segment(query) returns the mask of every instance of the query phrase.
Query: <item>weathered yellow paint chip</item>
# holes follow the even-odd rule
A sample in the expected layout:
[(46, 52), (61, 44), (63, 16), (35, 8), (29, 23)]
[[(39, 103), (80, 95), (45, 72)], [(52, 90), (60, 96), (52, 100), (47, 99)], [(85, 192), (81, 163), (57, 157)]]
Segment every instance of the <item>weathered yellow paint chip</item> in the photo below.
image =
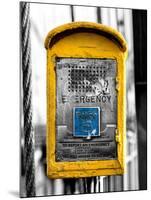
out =
[[(122, 35), (114, 29), (100, 24), (87, 22), (74, 22), (57, 27), (49, 32), (45, 41), (45, 47), (47, 50), (47, 173), (48, 177), (53, 178), (85, 177), (123, 174), (125, 167), (124, 161), (125, 157), (124, 151), (125, 145), (126, 121), (126, 104), (125, 61), (127, 54), (127, 45)], [(105, 79), (105, 73), (108, 73), (107, 77)], [(103, 88), (97, 91), (97, 87)], [(115, 91), (111, 91), (115, 86)], [(96, 112), (101, 112), (96, 116)], [(108, 122), (104, 121), (107, 117)], [(100, 120), (98, 125), (98, 120)]]

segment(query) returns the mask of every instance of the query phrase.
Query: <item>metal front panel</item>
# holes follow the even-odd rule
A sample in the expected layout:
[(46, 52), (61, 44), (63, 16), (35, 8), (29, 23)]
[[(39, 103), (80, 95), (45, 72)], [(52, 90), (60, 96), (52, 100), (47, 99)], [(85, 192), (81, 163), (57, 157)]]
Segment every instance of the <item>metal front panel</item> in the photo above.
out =
[[(86, 58), (88, 59), (78, 58), (57, 58), (56, 63), (56, 91), (57, 95), (56, 99), (57, 103), (56, 114), (56, 161), (69, 161), (92, 160), (100, 160), (117, 159), (117, 146), (115, 140), (115, 131), (117, 124), (117, 96), (115, 88), (116, 86), (116, 60), (110, 59), (94, 59)], [(82, 121), (79, 120), (75, 114), (76, 109), (80, 114)], [(75, 132), (75, 127), (77, 124), (78, 128), (81, 132)], [(96, 127), (96, 134), (93, 134), (95, 129), (92, 131), (90, 127)], [(90, 115), (94, 114), (96, 117), (92, 119)], [(91, 107), (91, 113), (89, 112)], [(84, 108), (86, 109), (79, 109)]]

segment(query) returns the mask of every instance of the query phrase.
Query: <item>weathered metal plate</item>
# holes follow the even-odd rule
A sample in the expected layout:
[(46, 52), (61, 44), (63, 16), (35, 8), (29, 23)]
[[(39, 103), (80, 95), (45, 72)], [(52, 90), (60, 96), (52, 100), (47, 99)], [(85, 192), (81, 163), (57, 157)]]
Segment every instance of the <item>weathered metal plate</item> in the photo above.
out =
[[(115, 140), (115, 131), (117, 123), (117, 102), (116, 89), (115, 91), (116, 84), (115, 80), (116, 76), (116, 61), (112, 59), (94, 59), (72, 58), (57, 58), (56, 63), (57, 96), (56, 98), (57, 102), (56, 131), (56, 161), (70, 161), (93, 160), (98, 160), (117, 159), (117, 146)], [(75, 113), (83, 108), (86, 111), (86, 119), (81, 121), (80, 122), (78, 118)], [(98, 114), (94, 121), (88, 119), (88, 110), (92, 108), (93, 112)], [(90, 131), (91, 128), (97, 129), (94, 135)]]

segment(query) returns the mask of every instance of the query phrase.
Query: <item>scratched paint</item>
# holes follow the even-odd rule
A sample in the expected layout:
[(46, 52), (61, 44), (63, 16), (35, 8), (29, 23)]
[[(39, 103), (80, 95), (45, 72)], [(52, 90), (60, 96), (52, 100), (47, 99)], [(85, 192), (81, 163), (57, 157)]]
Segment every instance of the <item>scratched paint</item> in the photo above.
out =
[[(126, 129), (125, 124), (125, 104), (126, 100), (125, 93), (126, 95), (125, 80), (125, 61), (127, 53), (127, 45), (122, 35), (118, 32), (109, 27), (99, 24), (87, 22), (74, 22), (56, 28), (49, 32), (45, 41), (45, 46), (47, 50), (47, 173), (48, 177), (53, 178), (82, 177), (123, 174), (125, 169), (124, 158), (125, 134)], [(57, 123), (57, 101), (57, 93), (56, 64), (58, 58), (87, 59), (104, 59), (115, 60), (117, 68), (116, 70), (115, 85), (115, 91), (117, 95), (117, 113), (115, 119), (117, 125), (116, 130), (114, 124), (108, 123), (106, 126), (115, 130), (114, 136), (117, 148), (117, 157), (114, 159), (101, 160), (100, 158), (95, 160), (88, 160), (66, 161), (60, 162), (56, 160), (57, 144), (56, 146), (57, 131), (56, 127)], [(62, 96), (62, 101), (65, 105), (69, 99), (81, 103), (92, 103), (101, 101), (100, 103), (102, 107), (103, 103), (106, 104), (105, 101), (112, 101), (108, 94), (110, 90), (110, 88), (106, 86), (109, 84), (108, 80), (101, 78), (89, 88), (87, 92), (93, 92), (93, 97), (88, 94), (86, 98), (82, 97), (78, 98), (69, 98), (65, 96)], [(61, 133), (66, 132), (66, 124), (64, 120), (61, 127)], [(108, 148), (108, 144), (101, 142), (104, 149)], [(112, 115), (108, 114), (108, 122), (112, 120)], [(87, 79), (83, 83), (88, 83), (92, 81)], [(101, 95), (100, 99), (95, 97), (100, 94)], [(63, 115), (61, 109), (59, 114)], [(105, 100), (105, 95), (108, 95)], [(65, 144), (63, 148), (66, 148)], [(99, 149), (100, 142), (98, 146)], [(86, 149), (86, 144), (84, 144)]]

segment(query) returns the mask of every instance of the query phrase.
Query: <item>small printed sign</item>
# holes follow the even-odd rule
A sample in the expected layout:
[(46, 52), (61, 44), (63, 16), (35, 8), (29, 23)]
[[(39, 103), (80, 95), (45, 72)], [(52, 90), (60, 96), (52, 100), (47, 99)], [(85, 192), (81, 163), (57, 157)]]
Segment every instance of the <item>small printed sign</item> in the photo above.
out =
[(75, 107), (77, 108), (73, 108), (73, 135), (76, 137), (90, 137), (90, 138), (95, 136), (99, 136), (100, 134), (100, 108), (98, 107)]

